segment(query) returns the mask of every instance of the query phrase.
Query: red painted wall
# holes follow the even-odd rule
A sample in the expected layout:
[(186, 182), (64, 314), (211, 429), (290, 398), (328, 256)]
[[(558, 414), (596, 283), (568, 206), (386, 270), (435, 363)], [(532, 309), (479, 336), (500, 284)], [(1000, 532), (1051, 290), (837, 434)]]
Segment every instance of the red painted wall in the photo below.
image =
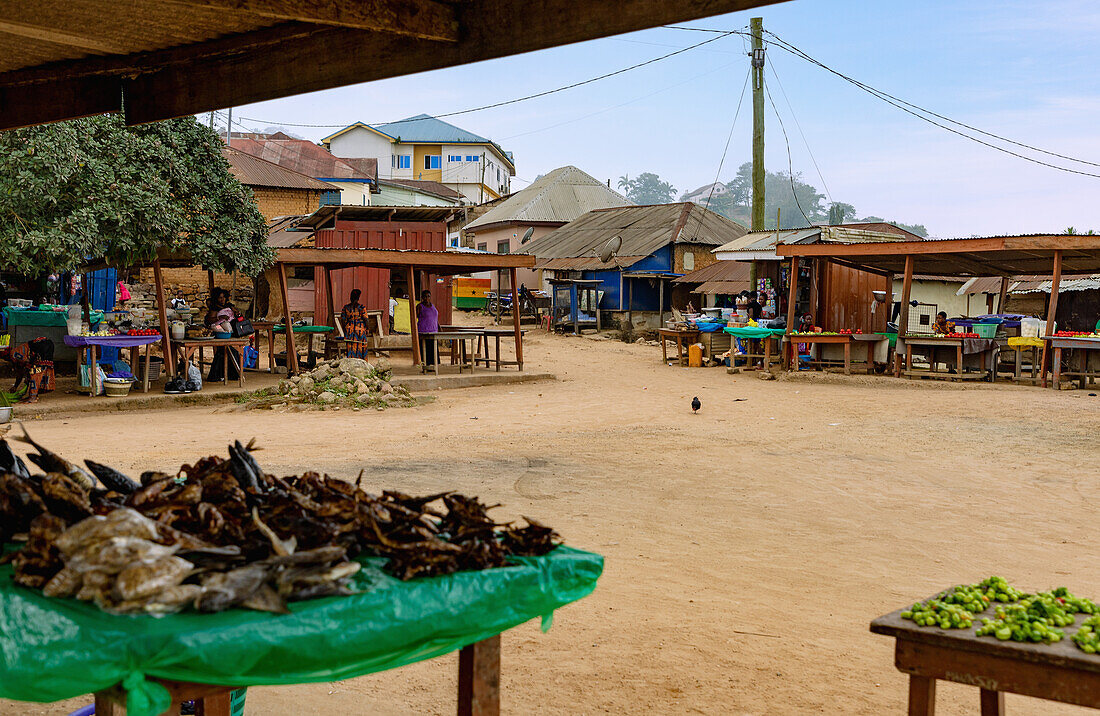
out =
[[(371, 248), (440, 251), (445, 251), (446, 224), (442, 222), (391, 222), (337, 221), (334, 228), (321, 230), (316, 233), (316, 247), (321, 248)], [(335, 311), (339, 311), (347, 303), (351, 289), (358, 288), (362, 291), (361, 303), (369, 310), (383, 310), (387, 316), (391, 272), (385, 269), (355, 268), (332, 272)], [(432, 289), (433, 303), (438, 307), (440, 324), (451, 323), (452, 300), (451, 295), (451, 276), (443, 277), (441, 283), (431, 276), (425, 285), (422, 276), (418, 275), (416, 279), (419, 291), (426, 287)], [(320, 269), (315, 269), (315, 322), (328, 321), (326, 289)], [(402, 270), (399, 282), (404, 285), (407, 281)]]

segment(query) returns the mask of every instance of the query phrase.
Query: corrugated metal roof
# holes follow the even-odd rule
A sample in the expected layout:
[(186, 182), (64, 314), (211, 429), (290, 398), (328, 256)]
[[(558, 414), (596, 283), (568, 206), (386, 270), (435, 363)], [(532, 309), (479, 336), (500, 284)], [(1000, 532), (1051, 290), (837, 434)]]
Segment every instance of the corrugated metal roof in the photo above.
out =
[(764, 231), (750, 232), (732, 241), (726, 243), (716, 248), (713, 253), (740, 251), (757, 251), (772, 248), (779, 243), (797, 243), (811, 236), (817, 236), (820, 232), (820, 228), (814, 227), (810, 228), (799, 229), (774, 231)]
[(389, 185), (403, 187), (417, 191), (437, 196), (445, 199), (460, 200), (464, 200), (464, 195), (449, 187), (439, 182), (424, 180), (396, 179), (383, 179), (379, 178), (377, 182), (381, 185)]
[(404, 142), (474, 143), (488, 143), (490, 140), (427, 114), (420, 114), (415, 116), (384, 124), (369, 125), (374, 129)]
[(676, 279), (673, 283), (704, 283), (710, 281), (747, 281), (751, 274), (751, 265), (745, 262), (731, 261), (718, 261), (710, 265), (688, 273)]
[(845, 227), (855, 229), (860, 229), (872, 231), (880, 233), (891, 233), (903, 237), (907, 240), (920, 241), (923, 237), (888, 222), (854, 222), (835, 226), (840, 227)]
[(727, 295), (737, 294), (743, 291), (748, 291), (753, 289), (752, 282), (747, 278), (735, 281), (709, 281), (699, 285), (690, 292), (707, 295), (729, 294)]
[(247, 153), (224, 146), (222, 152), (230, 164), (230, 171), (239, 182), (248, 186), (256, 186), (319, 191), (337, 190), (337, 187)]
[(357, 221), (395, 221), (418, 222), (445, 222), (460, 207), (436, 206), (411, 207), (407, 206), (382, 206), (378, 205), (364, 206), (354, 205), (346, 206), (326, 205), (301, 220), (301, 225), (317, 228), (332, 220), (338, 213), (341, 220)]
[(274, 248), (289, 248), (310, 238), (314, 232), (310, 231), (292, 231), (304, 217), (300, 216), (278, 217), (269, 223), (267, 243)]
[(598, 180), (574, 166), (565, 166), (554, 170), (540, 178), (524, 189), (508, 197), (504, 201), (463, 228), (471, 231), (498, 223), (551, 222), (568, 223), (592, 210), (633, 205), (630, 201)]
[[(1008, 293), (1022, 294), (1027, 293), (1050, 293), (1052, 286), (1052, 277), (1039, 275), (1024, 275), (1012, 277), (1007, 285)], [(1067, 292), (1100, 289), (1100, 273), (1086, 276), (1064, 277), (1060, 281), (1059, 292)], [(991, 293), (999, 293), (1000, 289), (1001, 277), (981, 277), (973, 279), (959, 291), (966, 294)]]
[(645, 256), (616, 256), (613, 261), (605, 264), (596, 256), (588, 257), (556, 258), (543, 260), (536, 263), (536, 269), (563, 270), (576, 271), (605, 269), (610, 267), (627, 268), (647, 257)]
[(234, 137), (231, 141), (232, 148), (260, 158), (296, 172), (312, 177), (322, 177), (335, 180), (344, 179), (351, 179), (375, 181), (377, 177), (377, 158), (361, 158), (350, 160), (338, 158), (325, 149), (307, 140), (291, 139), (259, 139)]
[(722, 244), (742, 235), (745, 230), (740, 224), (691, 203), (668, 204), (622, 207), (590, 211), (579, 218), (526, 245), (523, 252), (541, 258), (590, 258), (613, 237), (620, 236), (623, 241), (619, 255), (632, 257), (647, 257), (663, 247), (676, 243), (687, 243), (714, 246)]

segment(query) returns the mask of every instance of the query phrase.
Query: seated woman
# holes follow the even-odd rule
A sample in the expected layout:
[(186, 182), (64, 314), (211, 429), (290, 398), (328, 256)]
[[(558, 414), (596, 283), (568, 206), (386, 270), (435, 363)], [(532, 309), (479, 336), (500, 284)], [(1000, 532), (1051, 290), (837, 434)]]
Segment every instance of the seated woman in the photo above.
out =
[(7, 356), (16, 367), (16, 380), (11, 392), (17, 392), (21, 384), (26, 380), (27, 390), (22, 402), (36, 403), (40, 392), (49, 392), (54, 389), (56, 382), (53, 360), (54, 344), (49, 338), (37, 337), (26, 343), (19, 344), (11, 348)]
[(953, 332), (953, 324), (948, 322), (946, 312), (940, 311), (937, 315), (933, 327), (933, 333), (940, 335), (946, 335)]
[[(204, 319), (205, 326), (213, 332), (223, 332), (232, 333), (231, 321), (239, 316), (230, 302), (229, 292), (218, 287), (207, 302), (208, 311)], [(239, 380), (239, 371), (241, 364), (241, 355), (235, 348), (218, 345), (215, 349), (211, 368), (206, 381), (211, 382), (220, 382), (224, 380)], [(229, 351), (228, 374), (226, 374), (226, 363), (227, 351)]]

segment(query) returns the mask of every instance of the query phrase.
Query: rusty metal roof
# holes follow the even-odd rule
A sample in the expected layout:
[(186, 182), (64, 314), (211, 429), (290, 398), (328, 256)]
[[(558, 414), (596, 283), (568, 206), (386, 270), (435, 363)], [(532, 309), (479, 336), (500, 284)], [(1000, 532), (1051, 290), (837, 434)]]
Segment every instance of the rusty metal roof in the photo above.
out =
[(291, 170), (315, 178), (320, 177), (333, 180), (347, 179), (377, 181), (377, 158), (342, 159), (337, 157), (327, 150), (307, 140), (295, 139), (262, 139), (239, 137), (232, 137), (231, 142), (232, 148), (257, 157)]
[(704, 283), (708, 281), (748, 281), (751, 271), (751, 266), (749, 262), (729, 261), (716, 261), (715, 263), (688, 273), (676, 279), (673, 283)]
[(338, 190), (335, 186), (239, 150), (225, 147), (221, 150), (229, 162), (231, 173), (240, 183), (249, 186), (253, 186), (320, 191)]
[[(440, 182), (425, 180), (397, 179), (390, 178), (386, 179), (379, 178), (377, 182), (381, 185), (389, 185), (407, 188), (416, 191), (435, 195), (445, 199), (464, 200), (464, 195)], [(343, 161), (356, 161), (346, 159)]]
[(692, 203), (669, 204), (622, 207), (590, 211), (579, 218), (527, 244), (522, 252), (534, 255), (540, 259), (563, 259), (590, 258), (612, 238), (618, 236), (623, 240), (619, 258), (603, 266), (610, 268), (613, 264), (624, 265), (625, 257), (646, 257), (668, 245), (682, 243), (716, 246), (743, 235), (746, 231), (740, 224)]
[(466, 226), (466, 230), (472, 231), (503, 223), (543, 223), (548, 222), (564, 224), (578, 218), (590, 210), (633, 205), (630, 201), (598, 180), (574, 166), (564, 166), (550, 172), (524, 189), (513, 194), (495, 207)]
[(427, 222), (437, 223), (446, 221), (461, 207), (443, 206), (424, 206), (420, 207), (400, 206), (384, 206), (376, 205), (364, 206), (354, 205), (348, 206), (326, 205), (301, 220), (301, 225), (317, 229), (337, 218), (350, 221), (382, 221)]
[(276, 218), (269, 223), (267, 244), (274, 248), (288, 248), (305, 241), (315, 234), (312, 230), (299, 231), (295, 229), (305, 216), (287, 216)]

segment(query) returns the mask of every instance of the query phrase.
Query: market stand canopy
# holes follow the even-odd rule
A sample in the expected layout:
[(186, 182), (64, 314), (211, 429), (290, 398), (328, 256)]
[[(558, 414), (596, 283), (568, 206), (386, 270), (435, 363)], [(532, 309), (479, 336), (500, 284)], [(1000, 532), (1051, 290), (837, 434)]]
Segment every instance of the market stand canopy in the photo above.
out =
[(770, 4), (779, 0), (622, 0), (618, 2), (587, 2), (579, 0), (308, 0), (92, 0), (80, 3), (64, 0), (44, 0), (34, 3), (7, 3), (0, 11), (0, 29), (17, 40), (0, 45), (0, 130), (110, 112), (124, 112), (127, 124), (141, 123), (517, 54)]
[(892, 242), (888, 243), (816, 244), (781, 244), (775, 249), (780, 257), (820, 258), (857, 269), (879, 274), (905, 274), (907, 256), (912, 258), (912, 273), (957, 277), (983, 277), (994, 276), (1013, 277), (1024, 274), (1050, 274), (1058, 251), (1061, 256), (1061, 273), (1084, 274), (1100, 273), (1100, 236), (1076, 235), (1025, 235), (978, 238)]

